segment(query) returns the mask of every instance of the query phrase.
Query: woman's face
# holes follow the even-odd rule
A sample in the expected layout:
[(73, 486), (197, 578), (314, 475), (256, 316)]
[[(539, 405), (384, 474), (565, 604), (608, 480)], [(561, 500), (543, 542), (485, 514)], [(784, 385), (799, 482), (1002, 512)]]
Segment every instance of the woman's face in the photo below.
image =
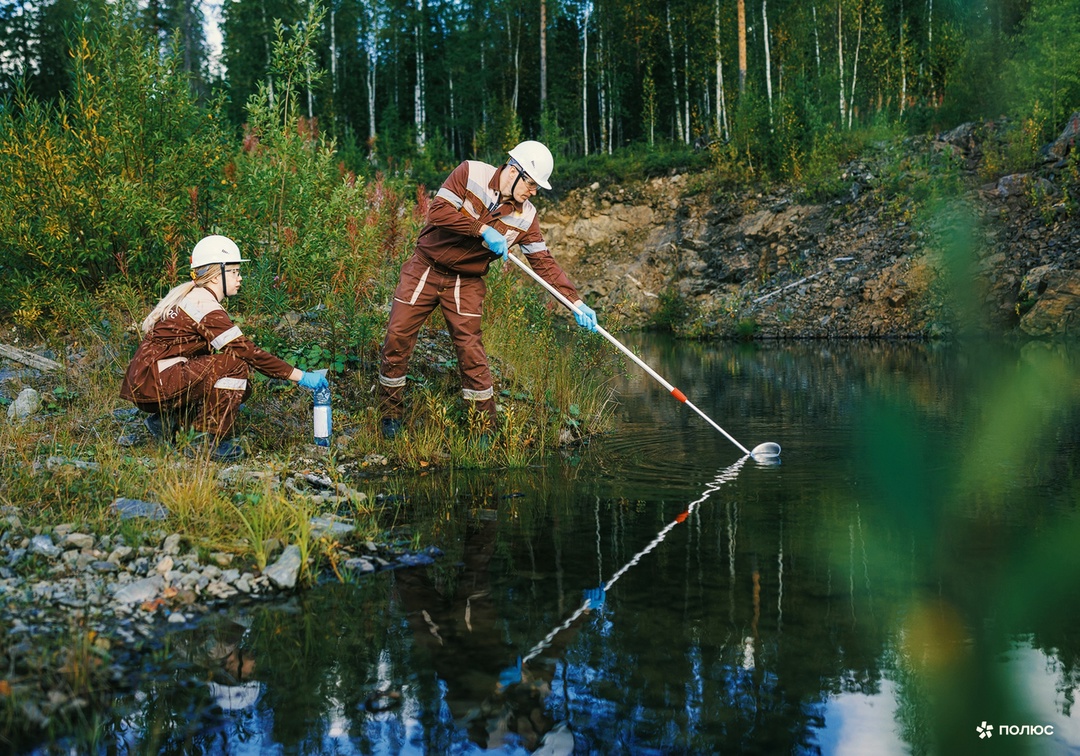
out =
[(225, 280), (223, 283), (223, 289), (225, 296), (234, 295), (238, 293), (242, 282), (242, 277), (239, 264), (225, 266)]

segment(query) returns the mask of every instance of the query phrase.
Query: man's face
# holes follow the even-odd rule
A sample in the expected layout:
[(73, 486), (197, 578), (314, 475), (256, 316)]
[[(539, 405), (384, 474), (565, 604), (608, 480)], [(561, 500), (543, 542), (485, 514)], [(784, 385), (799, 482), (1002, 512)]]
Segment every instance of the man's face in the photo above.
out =
[(510, 169), (515, 174), (513, 178), (516, 179), (519, 175), (521, 180), (517, 180), (513, 190), (514, 198), (516, 202), (521, 203), (535, 195), (538, 190), (538, 184), (524, 172), (515, 166), (511, 166)]

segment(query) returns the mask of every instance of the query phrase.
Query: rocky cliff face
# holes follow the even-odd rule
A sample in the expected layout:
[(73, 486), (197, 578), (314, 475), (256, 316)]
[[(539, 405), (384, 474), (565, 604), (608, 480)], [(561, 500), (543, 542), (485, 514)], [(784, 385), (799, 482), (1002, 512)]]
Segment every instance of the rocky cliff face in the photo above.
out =
[[(628, 325), (643, 325), (664, 308), (686, 305), (680, 329), (692, 335), (725, 336), (738, 333), (777, 338), (932, 337), (970, 328), (997, 334), (1057, 335), (1080, 331), (1080, 191), (1076, 156), (1067, 155), (1075, 135), (1044, 150), (1045, 162), (1029, 171), (988, 181), (984, 147), (996, 134), (996, 126), (967, 124), (949, 133), (889, 146), (845, 168), (842, 193), (820, 203), (807, 202), (788, 186), (763, 191), (716, 191), (707, 176), (673, 175), (632, 185), (587, 187), (569, 192), (559, 203), (541, 209), (543, 229), (554, 252), (591, 305)], [(934, 171), (947, 163), (948, 181)]]

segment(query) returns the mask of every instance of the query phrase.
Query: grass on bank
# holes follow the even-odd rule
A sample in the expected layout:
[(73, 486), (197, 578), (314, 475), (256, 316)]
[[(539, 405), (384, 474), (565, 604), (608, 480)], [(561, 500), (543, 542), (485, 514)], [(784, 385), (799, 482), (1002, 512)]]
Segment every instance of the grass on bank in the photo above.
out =
[[(322, 458), (311, 444), (311, 400), (308, 392), (274, 381), (259, 381), (235, 428), (250, 453), (241, 468), (254, 474), (225, 483), (217, 477), (223, 466), (199, 463), (153, 441), (133, 448), (121, 446), (117, 439), (130, 430), (142, 431), (141, 420), (118, 395), (121, 378), (138, 339), (126, 325), (135, 322), (150, 305), (134, 289), (110, 288), (102, 298), (68, 296), (65, 307), (0, 327), (0, 341), (47, 350), (63, 365), (63, 370), (39, 375), (24, 370), (4, 383), (0, 402), (10, 403), (24, 386), (34, 387), (44, 399), (43, 409), (23, 423), (0, 420), (0, 503), (15, 507), (24, 525), (48, 530), (63, 522), (96, 533), (123, 532), (129, 546), (157, 536), (159, 528), (187, 535), (199, 551), (232, 551), (264, 567), (266, 541), (311, 545), (302, 537), (304, 525), (318, 511), (308, 511), (280, 488), (290, 468), (312, 465), (323, 468), (335, 482), (350, 471), (352, 487), (369, 472), (364, 462), (372, 455), (387, 457), (390, 469), (418, 471), (438, 467), (525, 467), (559, 445), (578, 442), (606, 427), (612, 393), (605, 383), (614, 365), (609, 351), (595, 349), (592, 337), (573, 326), (568, 336), (549, 318), (542, 293), (501, 270), (490, 277), (485, 333), (496, 376), (501, 427), (489, 444), (478, 443), (480, 431), (461, 398), (455, 357), (439, 314), (434, 315), (423, 335), (411, 368), (406, 433), (391, 442), (380, 437), (374, 388), (377, 368), (372, 359), (378, 343), (355, 346), (348, 360), (340, 361), (332, 349), (304, 368), (330, 367), (334, 398), (334, 447)], [(349, 318), (336, 310), (299, 328), (283, 327), (284, 320), (265, 320), (248, 313), (243, 296), (231, 305), (257, 343), (269, 332), (296, 351), (308, 351), (327, 337), (323, 323)], [(165, 504), (171, 515), (167, 523), (118, 522), (107, 506), (120, 496)], [(369, 510), (354, 513), (365, 539), (377, 532), (376, 518)]]

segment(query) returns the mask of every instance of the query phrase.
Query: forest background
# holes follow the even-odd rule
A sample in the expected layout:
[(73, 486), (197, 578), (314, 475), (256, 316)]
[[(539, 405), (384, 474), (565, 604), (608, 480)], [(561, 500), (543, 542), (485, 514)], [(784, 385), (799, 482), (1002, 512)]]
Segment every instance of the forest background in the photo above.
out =
[(828, 192), (840, 167), (870, 139), (930, 132), (970, 120), (1007, 117), (1015, 127), (999, 168), (1030, 163), (1080, 101), (1080, 0), (591, 0), (337, 0), (327, 3), (237, 0), (221, 5), (222, 58), (211, 61), (206, 33), (208, 5), (194, 0), (56, 2), (4, 2), (0, 7), (0, 209), (0, 268), (8, 285), (0, 296), (0, 313), (28, 326), (84, 321), (86, 291), (129, 302), (132, 323), (146, 304), (130, 284), (157, 292), (176, 281), (189, 247), (203, 234), (222, 229), (253, 246), (256, 262), (247, 293), (271, 312), (322, 305), (352, 314), (342, 324), (353, 343), (370, 342), (379, 324), (359, 315), (388, 298), (386, 276), (424, 215), (427, 189), (464, 157), (498, 161), (519, 138), (540, 138), (556, 153), (555, 195), (579, 183), (697, 167), (719, 183), (793, 181), (809, 192)]

